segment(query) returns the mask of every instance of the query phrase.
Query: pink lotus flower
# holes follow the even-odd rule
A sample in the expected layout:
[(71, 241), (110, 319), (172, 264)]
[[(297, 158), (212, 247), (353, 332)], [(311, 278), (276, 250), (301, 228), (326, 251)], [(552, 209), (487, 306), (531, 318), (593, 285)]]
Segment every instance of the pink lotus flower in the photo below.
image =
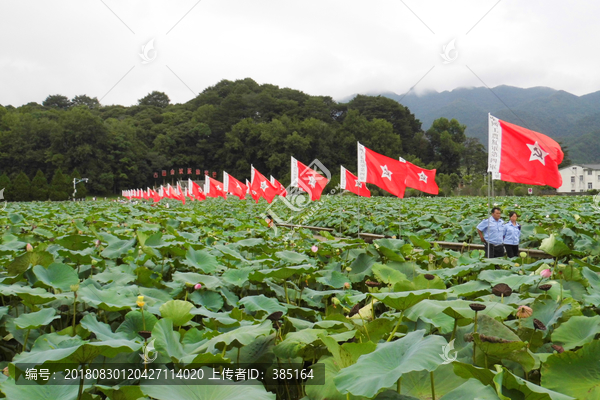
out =
[(550, 278), (552, 276), (552, 272), (551, 269), (545, 269), (541, 271), (540, 274), (543, 278)]
[(197, 283), (194, 287), (195, 290), (198, 290), (202, 288), (202, 285), (199, 283)]
[(33, 250), (33, 246), (31, 244), (27, 243), (26, 247), (26, 251), (28, 252), (32, 252)]
[(318, 247), (315, 245), (314, 244), (311, 248), (311, 251), (316, 253), (318, 251)]

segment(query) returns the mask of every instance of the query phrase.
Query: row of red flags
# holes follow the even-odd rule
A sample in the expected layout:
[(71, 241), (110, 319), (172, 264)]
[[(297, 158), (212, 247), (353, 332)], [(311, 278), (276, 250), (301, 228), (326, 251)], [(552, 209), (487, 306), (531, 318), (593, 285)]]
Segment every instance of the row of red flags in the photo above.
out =
[[(542, 134), (498, 119), (489, 114), (489, 133), (488, 170), (494, 179), (512, 182), (536, 185), (547, 185), (557, 188), (562, 185), (562, 179), (557, 166), (562, 162), (564, 155), (560, 146), (552, 139)], [(358, 164), (358, 177), (341, 165), (340, 189), (351, 191), (359, 196), (370, 197), (371, 195), (365, 183), (373, 184), (402, 199), (407, 187), (431, 194), (439, 194), (439, 188), (435, 181), (436, 171), (421, 168), (401, 158), (397, 160), (375, 152), (357, 142)], [(179, 182), (176, 187), (162, 187), (157, 191), (149, 188), (145, 190), (139, 189), (123, 191), (123, 197), (151, 200), (157, 202), (164, 198), (179, 200), (185, 203), (186, 198), (193, 200), (203, 200), (207, 197), (226, 197), (230, 194), (243, 199), (249, 194), (257, 203), (262, 196), (270, 204), (277, 195), (287, 197), (287, 189), (272, 176), (268, 179), (252, 166), (251, 171), (251, 181), (245, 184), (223, 171), (223, 183), (206, 175), (203, 189), (189, 178), (187, 188), (181, 189)], [(291, 162), (291, 186), (309, 195), (311, 201), (319, 200), (323, 191), (329, 180), (314, 170), (292, 157)]]
[[(358, 177), (342, 166), (341, 175), (340, 189), (347, 190), (364, 197), (372, 196), (365, 183), (372, 183), (397, 196), (402, 198), (406, 187), (411, 187), (432, 194), (438, 194), (438, 187), (435, 181), (436, 170), (429, 170), (423, 169), (401, 158), (397, 160), (384, 156), (364, 147), (359, 142), (359, 172), (365, 170), (365, 179), (361, 181)], [(164, 198), (179, 200), (185, 204), (186, 199), (202, 201), (208, 197), (221, 197), (226, 198), (228, 193), (243, 200), (248, 194), (258, 203), (259, 199), (263, 198), (270, 204), (277, 195), (287, 197), (287, 189), (272, 176), (268, 179), (252, 166), (250, 182), (243, 183), (228, 173), (223, 171), (223, 183), (206, 175), (204, 187), (200, 186), (189, 178), (187, 188), (181, 188), (179, 183), (174, 187), (168, 185), (157, 190), (147, 188), (147, 190), (137, 189), (123, 191), (123, 196), (129, 199), (135, 198), (149, 200), (157, 202)], [(321, 174), (292, 157), (292, 173), (290, 186), (308, 194), (312, 201), (319, 200), (323, 191), (329, 180)], [(362, 160), (361, 164), (360, 154), (366, 155)], [(379, 173), (383, 167), (384, 173)]]

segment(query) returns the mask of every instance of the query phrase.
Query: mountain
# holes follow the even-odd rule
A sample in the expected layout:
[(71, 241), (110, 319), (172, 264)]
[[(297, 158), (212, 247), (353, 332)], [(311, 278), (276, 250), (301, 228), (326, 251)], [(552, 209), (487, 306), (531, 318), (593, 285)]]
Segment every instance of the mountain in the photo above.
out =
[[(456, 119), (467, 126), (466, 134), (479, 139), (487, 148), (488, 112), (501, 119), (545, 134), (569, 147), (570, 158), (576, 163), (600, 161), (600, 152), (594, 151), (600, 134), (600, 91), (581, 96), (577, 96), (565, 91), (544, 87), (520, 88), (503, 85), (490, 89), (483, 87), (457, 88), (451, 91), (438, 92), (433, 91), (418, 95), (411, 92), (402, 96), (392, 92), (368, 93), (370, 95), (381, 95), (395, 100), (407, 107), (422, 123), (423, 129), (428, 129), (434, 120), (441, 117)], [(344, 101), (347, 101), (355, 96), (351, 96)]]

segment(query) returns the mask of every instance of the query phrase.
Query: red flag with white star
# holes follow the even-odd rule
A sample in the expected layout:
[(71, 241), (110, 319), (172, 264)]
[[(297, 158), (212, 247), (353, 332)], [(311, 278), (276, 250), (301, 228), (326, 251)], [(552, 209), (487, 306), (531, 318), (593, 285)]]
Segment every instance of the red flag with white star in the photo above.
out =
[(226, 200), (226, 193), (223, 189), (223, 183), (220, 182), (206, 175), (205, 178), (204, 192), (207, 197), (222, 197)]
[(416, 189), (423, 192), (436, 195), (439, 193), (439, 189), (435, 179), (436, 173), (436, 169), (429, 170), (421, 168), (411, 163), (400, 157), (399, 160), (407, 164), (407, 174), (405, 182), (407, 187)]
[(349, 191), (363, 197), (371, 197), (370, 190), (366, 187), (366, 183), (360, 182), (357, 177), (341, 165), (340, 189)]
[(191, 194), (196, 200), (201, 201), (206, 199), (206, 196), (203, 191), (201, 186), (197, 184), (190, 179), (188, 177), (188, 191), (191, 191)]
[(293, 157), (291, 157), (291, 187), (298, 187), (309, 194), (312, 201), (319, 200), (323, 191), (329, 180), (312, 169), (297, 160)]
[(372, 183), (392, 194), (400, 198), (404, 197), (406, 187), (405, 183), (407, 171), (406, 164), (394, 159), (375, 152), (358, 143), (358, 177), (360, 182)]
[(245, 185), (231, 175), (224, 171), (223, 174), (223, 179), (224, 191), (237, 197), (241, 200), (245, 199), (247, 189)]
[(253, 199), (258, 203), (261, 196), (270, 204), (278, 193), (278, 191), (271, 183), (268, 179), (252, 166), (251, 167), (251, 176), (250, 193)]
[(559, 144), (551, 138), (545, 135), (498, 119), (489, 115), (488, 171), (492, 173), (492, 178), (498, 180), (535, 185), (547, 185), (558, 189), (562, 184), (562, 178), (557, 167), (564, 159), (564, 154)]
[(273, 186), (278, 190), (278, 195), (285, 197), (287, 196), (287, 191), (283, 185), (279, 182), (271, 175), (270, 177), (270, 181)]

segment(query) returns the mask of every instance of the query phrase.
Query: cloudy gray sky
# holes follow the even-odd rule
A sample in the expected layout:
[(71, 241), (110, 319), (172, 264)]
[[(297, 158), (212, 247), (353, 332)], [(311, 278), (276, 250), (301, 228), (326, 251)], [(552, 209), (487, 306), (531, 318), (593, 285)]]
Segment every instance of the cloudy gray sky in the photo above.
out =
[[(236, 0), (126, 1), (108, 0), (66, 1), (0, 0), (0, 104), (18, 106), (33, 101), (40, 103), (50, 94), (62, 94), (71, 98), (82, 93), (101, 99), (101, 103), (130, 105), (153, 90), (163, 91), (176, 103), (186, 102), (199, 92), (223, 79), (235, 80), (250, 77), (257, 81), (301, 90), (312, 95), (328, 95), (337, 100), (354, 93), (392, 91), (401, 94), (413, 87), (415, 91), (433, 90), (442, 91), (467, 86), (495, 86), (503, 84), (521, 87), (546, 86), (580, 95), (600, 90), (600, 55), (596, 47), (600, 26), (596, 20), (600, 12), (600, 2), (587, 0), (553, 1), (531, 0), (376, 0)], [(147, 63), (138, 55), (152, 39), (154, 50), (146, 53)], [(441, 55), (444, 46), (453, 40), (456, 49), (446, 53), (447, 64)]]

